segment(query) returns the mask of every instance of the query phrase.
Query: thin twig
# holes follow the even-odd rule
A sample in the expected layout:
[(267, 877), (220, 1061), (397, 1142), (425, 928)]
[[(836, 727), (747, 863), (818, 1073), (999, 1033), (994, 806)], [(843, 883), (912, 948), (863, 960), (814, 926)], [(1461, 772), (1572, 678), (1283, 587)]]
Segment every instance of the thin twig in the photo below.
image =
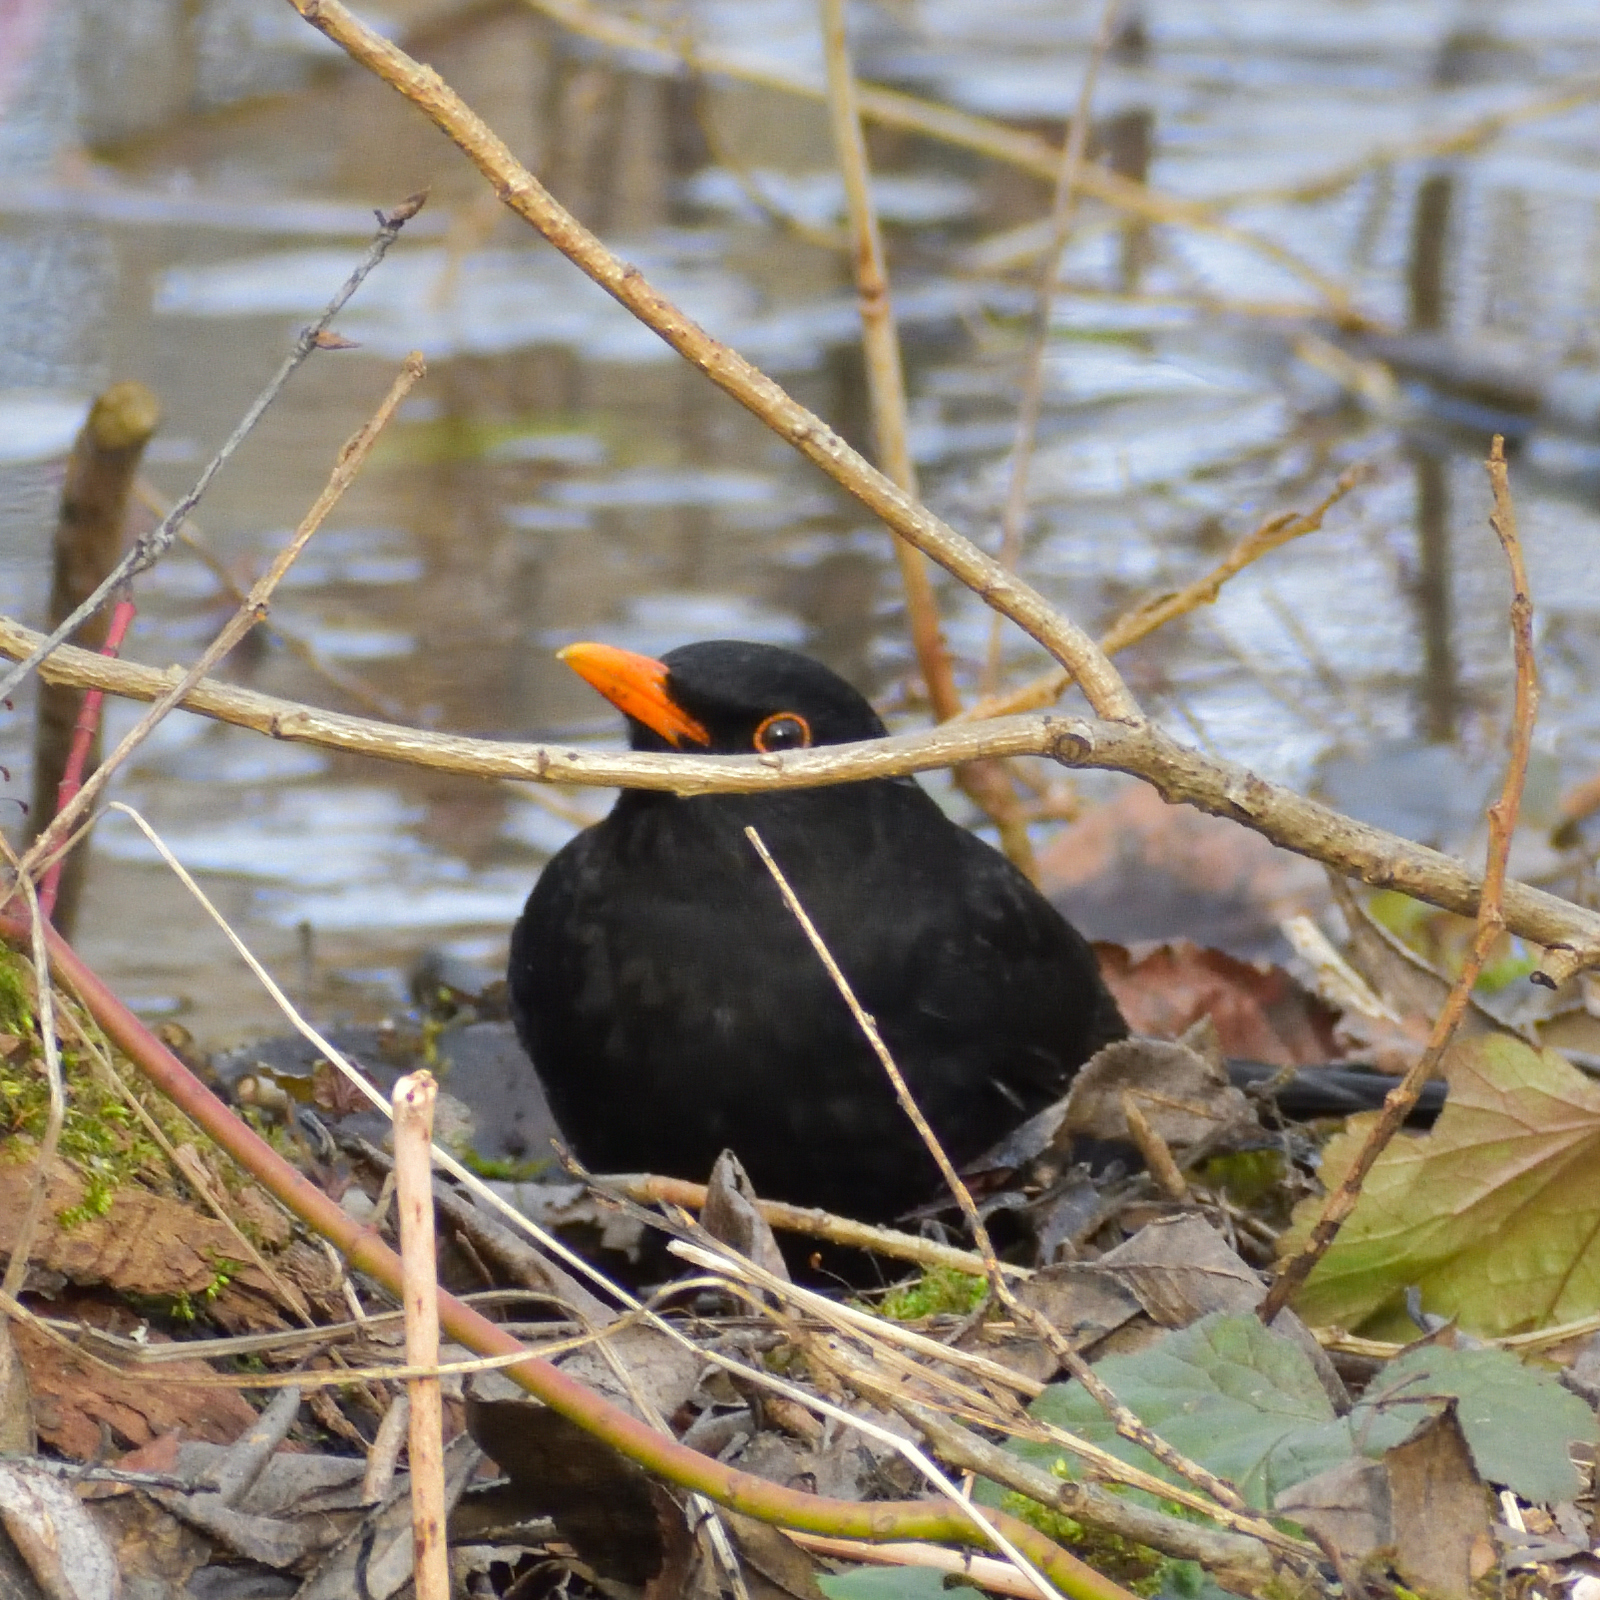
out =
[[(1078, 206), (1090, 132), (1094, 88), (1100, 64), (1109, 45), (1119, 0), (1105, 0), (1098, 28), (1091, 43), (1077, 102), (1063, 149), (1050, 218), (1051, 236), (1039, 270), (1005, 503), (1002, 509), (1000, 563), (1009, 571), (1019, 570), (1032, 460), (1043, 401), (1045, 359), (1057, 282)], [(991, 623), (983, 690), (993, 696), (1000, 682), (1002, 639), (997, 616)]]
[(27, 906), (36, 1001), (35, 1022), (48, 1085), (49, 1101), (46, 1125), (36, 1151), (36, 1168), (0, 1289), (12, 1300), (21, 1292), (34, 1239), (42, 1219), (49, 1181), (65, 1119), (65, 1090), (55, 1025), (54, 995), (45, 930), (46, 922), (30, 879), (20, 872), (20, 865), (8, 842), (0, 837), (0, 848), (17, 874)]
[[(430, 1151), (437, 1086), (432, 1074), (424, 1070), (404, 1076), (395, 1084), (392, 1096), (397, 1216), (401, 1250), (407, 1365), (433, 1369), (439, 1362), (438, 1292)], [(409, 1414), (408, 1453), (413, 1535), (413, 1568), (417, 1600), (446, 1600), (450, 1589), (446, 1543), (441, 1391), (439, 1377), (429, 1375), (408, 1380)]]
[[(754, 1205), (771, 1227), (930, 1267), (944, 1268), (976, 1276), (984, 1275), (984, 1262), (974, 1253), (891, 1228), (866, 1224), (826, 1212), (757, 1197)], [(668, 1203), (696, 1212), (705, 1204), (706, 1186), (691, 1181), (652, 1174), (603, 1176), (604, 1189), (619, 1192), (642, 1204)], [(1009, 1276), (1025, 1279), (1033, 1276), (1032, 1269), (1012, 1264), (1002, 1264)]]
[(406, 222), (419, 212), (427, 197), (419, 193), (390, 211), (378, 213), (379, 229), (367, 253), (316, 321), (301, 332), (288, 356), (191, 488), (154, 530), (140, 538), (90, 596), (53, 630), (40, 646), (0, 680), (0, 700), (4, 700), (52, 649), (65, 640), (122, 585), (155, 564), (174, 540), (178, 526), (196, 506), (214, 478), (269, 407), (294, 371), (317, 348), (342, 348), (345, 342), (326, 335), (332, 320), (385, 255)]
[[(1346, 470), (1323, 500), (1308, 512), (1275, 513), (1242, 539), (1216, 566), (1178, 591), (1146, 600), (1118, 618), (1100, 640), (1100, 648), (1110, 657), (1130, 647), (1176, 619), (1216, 601), (1224, 584), (1246, 567), (1296, 539), (1321, 529), (1326, 513), (1371, 475), (1371, 465), (1363, 462)], [(964, 720), (979, 720), (1044, 708), (1056, 702), (1073, 681), (1071, 675), (1058, 667), (1020, 686), (983, 699), (962, 714)]]
[[(265, 625), (270, 635), (314, 673), (372, 715), (393, 719), (404, 718), (408, 710), (401, 703), (374, 688), (358, 675), (327, 661), (307, 639), (278, 620), (269, 620)], [(207, 545), (191, 517), (178, 529), (177, 538), (201, 562), (236, 604), (246, 603), (248, 595), (221, 558)], [(166, 515), (171, 505), (141, 478), (133, 490), (139, 502), (159, 518)]]
[(31, 874), (41, 863), (49, 861), (69, 831), (91, 807), (119, 767), (200, 679), (268, 614), (271, 597), (289, 567), (358, 474), (384, 426), (427, 369), (419, 353), (409, 355), (373, 416), (342, 448), (328, 482), (297, 529), (243, 603), (194, 663), (154, 701), (146, 713), (33, 843), (22, 862), (22, 872)]
[[(1274, 843), (1368, 883), (1471, 917), (1478, 909), (1483, 874), (1462, 861), (1349, 817), (1235, 764), (1181, 744), (1154, 724), (1129, 725), (1047, 713), (950, 724), (879, 740), (763, 756), (729, 757), (579, 749), (560, 745), (522, 745), (416, 730), (321, 710), (205, 679), (183, 699), (183, 708), (283, 740), (466, 775), (578, 786), (638, 788), (678, 793), (763, 792), (910, 774), (998, 756), (1040, 755), (1070, 767), (1124, 772), (1150, 783), (1166, 798), (1245, 825)], [(1502, 902), (1508, 930), (1546, 948), (1541, 972), (1555, 985), (1600, 961), (1600, 915), (1543, 890), (1507, 881)], [(64, 645), (44, 665), (47, 679), (152, 700), (171, 686), (168, 673)], [(0, 654), (21, 655), (39, 635), (0, 616)]]
[[(84, 770), (96, 741), (104, 700), (104, 691), (90, 689), (82, 696), (56, 798), (56, 815), (68, 807), (82, 786)], [(136, 614), (136, 606), (125, 593), (114, 607), (104, 642), (98, 652), (109, 660), (117, 657)], [(51, 863), (39, 885), (38, 900), (41, 913), (47, 920), (52, 919), (67, 857), (61, 856)]]
[(1142, 1447), (1168, 1468), (1233, 1510), (1245, 1510), (1244, 1500), (1232, 1486), (1184, 1456), (1151, 1431), (1111, 1390), (1053, 1325), (1034, 1308), (1018, 1301), (1000, 1268), (997, 1254), (973, 1198), (915, 1101), (872, 1016), (860, 1004), (849, 983), (780, 868), (753, 827), (745, 827), (746, 834), (878, 1058), (905, 1113), (916, 1128), (959, 1206), (985, 1264), (990, 1293), (1020, 1322), (1027, 1323), (1045, 1340), (1052, 1352), (1104, 1409), (1121, 1435)]
[(1515, 663), (1515, 690), (1508, 765), (1499, 798), (1488, 808), (1487, 860), (1473, 941), (1420, 1057), (1385, 1099), (1384, 1106), (1336, 1190), (1330, 1195), (1301, 1249), (1281, 1266), (1257, 1313), (1267, 1324), (1291, 1300), (1331, 1245), (1357, 1204), (1367, 1176), (1416, 1103), (1424, 1084), (1437, 1073), (1483, 966), (1508, 923), (1504, 909), (1507, 863), (1525, 782), (1539, 695), (1532, 631), (1532, 605), (1505, 461), (1503, 437), (1496, 435), (1486, 464), (1494, 499), (1490, 522), (1506, 556), (1512, 583), (1510, 614)]
[(1109, 719), (1138, 723), (1142, 714), (1127, 686), (1084, 631), (892, 482), (827, 425), (731, 348), (712, 338), (566, 210), (513, 155), (504, 142), (440, 78), (356, 18), (339, 0), (288, 0), (308, 21), (421, 109), (465, 152), (511, 209), (670, 346), (868, 508), (902, 538), (922, 550), (1034, 638), (1060, 663), (1074, 671), (1096, 713)]

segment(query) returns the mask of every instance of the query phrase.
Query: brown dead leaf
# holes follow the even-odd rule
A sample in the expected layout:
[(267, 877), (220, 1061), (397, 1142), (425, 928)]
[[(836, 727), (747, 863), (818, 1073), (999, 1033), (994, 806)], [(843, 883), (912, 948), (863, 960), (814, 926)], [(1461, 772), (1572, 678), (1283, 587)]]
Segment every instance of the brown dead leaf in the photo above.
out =
[(1342, 1462), (1282, 1491), (1276, 1498), (1275, 1509), (1318, 1536), (1351, 1568), (1359, 1567), (1377, 1549), (1392, 1542), (1392, 1519), (1388, 1478), (1382, 1463), (1357, 1457)]
[(254, 1424), (257, 1414), (239, 1393), (228, 1389), (187, 1385), (185, 1379), (215, 1374), (200, 1361), (163, 1364), (158, 1382), (143, 1374), (116, 1374), (60, 1347), (29, 1326), (13, 1322), (14, 1337), (33, 1391), (35, 1418), (40, 1439), (68, 1457), (82, 1460), (95, 1459), (101, 1448), (102, 1424), (120, 1449), (137, 1449), (181, 1426), (187, 1437), (228, 1444)]
[(1278, 926), (1286, 916), (1318, 910), (1327, 902), (1328, 888), (1322, 869), (1240, 826), (1181, 805), (1170, 805), (1150, 786), (1133, 782), (1064, 831), (1040, 854), (1040, 884), (1093, 938), (1125, 942), (1186, 936), (1249, 958), (1281, 949)]
[[(210, 1316), (231, 1331), (260, 1331), (288, 1326), (275, 1289), (258, 1267), (240, 1261), (246, 1249), (237, 1235), (213, 1215), (184, 1200), (154, 1192), (131, 1180), (118, 1186), (104, 1215), (82, 1217), (86, 1188), (83, 1178), (65, 1161), (57, 1159), (47, 1182), (44, 1222), (30, 1249), (30, 1269), (59, 1275), (70, 1283), (159, 1298), (192, 1297), (203, 1302)], [(31, 1161), (0, 1161), (0, 1257), (10, 1255), (36, 1169)], [(324, 1257), (292, 1243), (277, 1269), (316, 1302), (332, 1306), (338, 1280)], [(290, 1240), (289, 1223), (274, 1206), (248, 1195), (228, 1198), (242, 1224), (259, 1228), (266, 1247)], [(68, 1226), (59, 1221), (64, 1213), (74, 1218)]]
[(1229, 1129), (1258, 1134), (1261, 1126), (1249, 1100), (1230, 1083), (1225, 1067), (1185, 1045), (1146, 1038), (1119, 1040), (1098, 1052), (1073, 1079), (1061, 1128), (1068, 1135), (1100, 1140), (1128, 1140), (1127, 1102), (1134, 1102), (1151, 1130), (1171, 1148), (1186, 1149)]
[(789, 1282), (789, 1272), (771, 1227), (759, 1210), (753, 1184), (732, 1150), (723, 1150), (713, 1167), (700, 1217), (701, 1224), (713, 1237), (728, 1245), (783, 1282)]
[(1323, 1063), (1340, 1054), (1334, 1036), (1335, 1014), (1305, 990), (1283, 969), (1240, 960), (1221, 951), (1183, 941), (1157, 946), (1137, 956), (1120, 946), (1096, 945), (1102, 973), (1133, 1032), (1174, 1039), (1208, 1015), (1216, 1027), (1224, 1054), (1277, 1066)]
[(1409, 1587), (1444, 1596), (1470, 1594), (1472, 1583), (1472, 1553), (1478, 1540), (1488, 1538), (1491, 1524), (1484, 1485), (1476, 1473), (1452, 1404), (1405, 1443), (1386, 1452), (1385, 1463), (1389, 1480), (1395, 1569)]

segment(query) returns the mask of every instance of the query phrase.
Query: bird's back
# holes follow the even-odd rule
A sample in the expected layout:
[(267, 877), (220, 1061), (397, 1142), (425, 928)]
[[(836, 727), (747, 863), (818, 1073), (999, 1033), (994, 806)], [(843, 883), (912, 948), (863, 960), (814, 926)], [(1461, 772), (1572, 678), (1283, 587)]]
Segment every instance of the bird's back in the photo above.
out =
[(702, 1180), (722, 1147), (733, 1147), (763, 1195), (867, 1218), (889, 1219), (938, 1192), (938, 1173), (847, 1007), (742, 831), (754, 824), (869, 1012), (952, 1160), (968, 1160), (1061, 1092), (1075, 1067), (1124, 1028), (1084, 941), (1005, 859), (952, 822), (908, 779), (758, 796), (624, 795), (611, 815), (567, 846), (543, 872), (513, 936), (510, 983), (514, 1017), (563, 1131), (593, 1170), (653, 1170)]

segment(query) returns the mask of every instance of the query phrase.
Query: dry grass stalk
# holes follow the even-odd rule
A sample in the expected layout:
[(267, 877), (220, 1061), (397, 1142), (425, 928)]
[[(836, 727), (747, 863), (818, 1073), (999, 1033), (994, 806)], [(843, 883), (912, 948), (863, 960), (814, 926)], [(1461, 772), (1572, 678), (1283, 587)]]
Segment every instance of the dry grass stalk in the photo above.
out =
[[(394, 1163), (403, 1284), (407, 1361), (412, 1368), (436, 1369), (439, 1358), (438, 1293), (430, 1150), (437, 1084), (426, 1070), (400, 1078), (393, 1090)], [(413, 1536), (413, 1574), (417, 1600), (449, 1600), (449, 1577), (445, 1530), (442, 1394), (437, 1374), (409, 1378), (408, 1454)]]
[(1487, 861), (1473, 942), (1432, 1028), (1425, 1050), (1392, 1091), (1338, 1188), (1329, 1196), (1302, 1249), (1282, 1265), (1257, 1313), (1268, 1325), (1305, 1282), (1355, 1208), (1367, 1176), (1416, 1103), (1424, 1084), (1435, 1075), (1471, 998), (1471, 992), (1494, 944), (1507, 929), (1504, 901), (1508, 857), (1525, 782), (1539, 695), (1532, 636), (1532, 606), (1506, 467), (1503, 437), (1496, 435), (1486, 464), (1494, 497), (1490, 521), (1505, 554), (1512, 582), (1510, 613), (1515, 659), (1515, 691), (1508, 764), (1500, 796), (1489, 808)]

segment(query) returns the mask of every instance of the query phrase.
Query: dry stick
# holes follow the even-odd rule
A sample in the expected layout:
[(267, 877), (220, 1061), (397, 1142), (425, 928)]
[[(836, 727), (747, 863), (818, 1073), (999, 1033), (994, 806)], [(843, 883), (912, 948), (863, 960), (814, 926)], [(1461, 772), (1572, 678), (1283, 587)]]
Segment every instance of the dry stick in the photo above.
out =
[[(1363, 462), (1344, 471), (1331, 490), (1311, 511), (1276, 513), (1243, 538), (1223, 560), (1199, 578), (1174, 593), (1147, 600), (1119, 617), (1099, 642), (1107, 657), (1119, 653), (1176, 619), (1216, 601), (1224, 584), (1247, 566), (1296, 539), (1321, 529), (1326, 513), (1371, 475), (1371, 465)], [(1058, 667), (1026, 683), (982, 700), (962, 714), (965, 720), (978, 720), (1039, 709), (1054, 704), (1074, 679)]]
[[(919, 496), (916, 474), (909, 447), (905, 384), (900, 344), (891, 303), (883, 242), (872, 194), (842, 0), (820, 0), (832, 130), (846, 194), (872, 417), (879, 455), (888, 476), (913, 501)], [(924, 554), (898, 537), (893, 541), (902, 579), (911, 636), (936, 721), (946, 721), (962, 708), (949, 653), (942, 635), (937, 602)], [(1031, 844), (1011, 783), (997, 763), (955, 769), (957, 781), (997, 825), (1005, 854), (1032, 878), (1038, 876)]]
[[(916, 474), (909, 447), (905, 384), (900, 343), (892, 309), (881, 230), (873, 201), (842, 0), (821, 0), (821, 21), (833, 139), (843, 181), (852, 246), (872, 418), (879, 456), (888, 477), (912, 500), (918, 497)], [(911, 635), (936, 718), (943, 721), (961, 710), (948, 650), (941, 633), (937, 603), (923, 553), (898, 538), (895, 547), (906, 598)]]
[(253, 586), (245, 602), (185, 673), (162, 694), (94, 774), (34, 842), (20, 865), (27, 874), (47, 859), (101, 793), (117, 769), (211, 667), (223, 658), (268, 613), (271, 596), (292, 563), (358, 474), (384, 425), (427, 369), (419, 353), (409, 355), (373, 416), (342, 448), (325, 488), (267, 571)]
[(196, 482), (155, 529), (140, 539), (97, 588), (57, 627), (37, 649), (0, 680), (0, 700), (4, 700), (40, 661), (88, 619), (116, 589), (153, 565), (173, 542), (178, 527), (201, 499), (214, 478), (274, 400), (290, 376), (315, 348), (342, 348), (345, 342), (327, 334), (330, 322), (385, 255), (402, 228), (422, 207), (426, 195), (415, 195), (388, 213), (377, 212), (380, 227), (367, 253), (315, 323), (303, 330), (281, 367), (242, 418)]
[[(432, 1074), (424, 1070), (402, 1077), (393, 1088), (394, 1167), (403, 1282), (407, 1364), (414, 1368), (437, 1368), (439, 1357), (438, 1293), (430, 1150), (437, 1086)], [(449, 1579), (445, 1524), (441, 1386), (437, 1375), (408, 1379), (409, 1411), (408, 1459), (412, 1512), (414, 1579), (417, 1600), (449, 1600)]]
[[(1002, 512), (1001, 564), (1013, 572), (1020, 567), (1023, 526), (1026, 515), (1031, 465), (1043, 401), (1045, 358), (1057, 280), (1077, 209), (1088, 146), (1095, 81), (1109, 42), (1119, 0), (1105, 0), (1098, 29), (1093, 39), (1059, 167), (1050, 218), (1051, 236), (1039, 270), (1006, 496)], [(985, 694), (994, 695), (1001, 678), (1001, 635), (998, 615), (992, 619), (984, 684)]]
[[(984, 1276), (984, 1262), (972, 1252), (885, 1227), (869, 1225), (819, 1210), (757, 1198), (754, 1205), (771, 1227), (931, 1267), (939, 1267), (975, 1276)], [(707, 1186), (686, 1180), (650, 1174), (602, 1175), (598, 1180), (608, 1191), (617, 1191), (644, 1205), (667, 1203), (697, 1212), (705, 1205)], [(1024, 1279), (1033, 1276), (1033, 1269), (1002, 1263), (1008, 1275)]]
[(15, 1236), (0, 1291), (12, 1301), (21, 1292), (34, 1239), (42, 1219), (48, 1184), (64, 1122), (66, 1100), (55, 1026), (54, 995), (45, 930), (46, 924), (31, 880), (20, 873), (20, 865), (9, 844), (0, 837), (0, 849), (18, 873), (27, 907), (29, 932), (36, 997), (36, 1024), (47, 1078), (49, 1105), (45, 1129), (37, 1149), (37, 1165), (20, 1225)]
[(1473, 943), (1433, 1027), (1423, 1054), (1385, 1099), (1384, 1106), (1338, 1188), (1330, 1196), (1300, 1251), (1283, 1264), (1257, 1313), (1268, 1324), (1304, 1284), (1356, 1206), (1366, 1177), (1417, 1101), (1426, 1080), (1433, 1077), (1467, 1007), (1474, 984), (1495, 942), (1508, 928), (1503, 906), (1508, 858), (1525, 782), (1539, 695), (1532, 634), (1532, 606), (1507, 473), (1502, 436), (1495, 435), (1486, 465), (1494, 498), (1490, 521), (1506, 556), (1512, 583), (1510, 614), (1515, 663), (1515, 691), (1508, 766), (1499, 798), (1488, 809), (1487, 862)]
[(339, 0), (288, 0), (307, 20), (425, 112), (493, 183), (503, 202), (679, 353), (887, 523), (891, 530), (923, 551), (1031, 635), (1063, 665), (1074, 670), (1092, 706), (1103, 718), (1138, 723), (1140, 708), (1117, 673), (1085, 633), (1058, 612), (1038, 592), (1017, 579), (896, 486), (817, 417), (737, 353), (709, 336), (558, 204), (492, 131), (438, 76), (357, 20)]
[[(607, 1403), (570, 1376), (524, 1350), (507, 1330), (451, 1296), (440, 1294), (440, 1322), (445, 1333), (484, 1357), (510, 1357), (506, 1372), (522, 1388), (658, 1475), (764, 1521), (877, 1542), (895, 1539), (929, 1539), (967, 1544), (976, 1542), (974, 1523), (1000, 1533), (1067, 1593), (1083, 1600), (1125, 1600), (1124, 1592), (1091, 1572), (1037, 1531), (1006, 1514), (975, 1507), (965, 1511), (924, 1501), (861, 1503), (815, 1497), (727, 1467), (662, 1436), (637, 1419)], [(403, 1293), (399, 1260), (372, 1228), (357, 1223), (224, 1106), (113, 994), (53, 930), (43, 929), (56, 977), (77, 994), (107, 1033), (161, 1091), (315, 1231), (330, 1239), (352, 1264), (396, 1295)], [(0, 936), (13, 943), (28, 939), (27, 921), (15, 912), (0, 912)]]
[[(279, 739), (462, 775), (583, 786), (638, 788), (677, 793), (764, 792), (911, 774), (994, 756), (1033, 755), (1069, 766), (1123, 772), (1147, 781), (1171, 803), (1183, 802), (1251, 828), (1276, 844), (1365, 881), (1470, 917), (1478, 908), (1483, 875), (1462, 861), (1351, 818), (1237, 765), (1184, 746), (1153, 724), (1134, 726), (1050, 713), (957, 723), (884, 739), (765, 756), (724, 757), (585, 750), (556, 745), (521, 745), (413, 730), (315, 708), (204, 679), (184, 698), (183, 708)], [(1508, 930), (1546, 948), (1540, 979), (1557, 984), (1600, 961), (1600, 915), (1540, 889), (1508, 881), (1502, 903)], [(47, 661), (43, 676), (138, 699), (153, 700), (171, 685), (171, 674), (64, 646)], [(40, 635), (0, 616), (0, 654), (22, 655)]]
[(1245, 1502), (1234, 1488), (1160, 1439), (1119, 1400), (1047, 1318), (1017, 1300), (1001, 1271), (990, 1236), (971, 1195), (915, 1101), (872, 1016), (865, 1011), (811, 919), (754, 827), (746, 827), (745, 834), (773, 877), (786, 904), (795, 917), (880, 1062), (900, 1104), (919, 1133), (962, 1212), (985, 1263), (990, 1292), (1020, 1322), (1026, 1322), (1045, 1339), (1051, 1350), (1107, 1413), (1122, 1436), (1140, 1445), (1167, 1467), (1232, 1510), (1245, 1511)]
[[(1277, 263), (1321, 294), (1338, 322), (1352, 328), (1376, 328), (1381, 324), (1354, 307), (1348, 289), (1275, 240), (1227, 222), (1214, 213), (1219, 202), (1196, 201), (1164, 193), (1103, 168), (1089, 168), (1082, 180), (1083, 191), (1094, 199), (1149, 222), (1182, 226), (1228, 239)], [(1053, 181), (1060, 167), (1060, 152), (1046, 140), (1008, 125), (896, 90), (865, 84), (858, 89), (862, 115), (882, 126), (901, 129), (966, 149)], [(571, 31), (609, 46), (675, 64), (686, 61), (696, 70), (815, 100), (823, 100), (825, 92), (817, 83), (799, 74), (757, 65), (733, 55), (698, 49), (686, 53), (675, 36), (599, 10), (581, 0), (527, 0), (528, 4)]]

